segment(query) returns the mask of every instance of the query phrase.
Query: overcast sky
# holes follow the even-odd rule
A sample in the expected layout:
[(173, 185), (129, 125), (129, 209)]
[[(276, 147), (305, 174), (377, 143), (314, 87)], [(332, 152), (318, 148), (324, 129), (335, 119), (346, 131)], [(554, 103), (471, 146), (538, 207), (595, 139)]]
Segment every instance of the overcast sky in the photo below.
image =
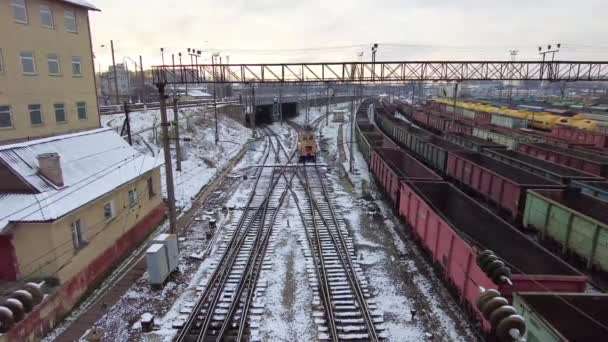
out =
[[(519, 49), (518, 59), (525, 60), (538, 59), (537, 46), (562, 42), (562, 50), (555, 59), (588, 60), (608, 60), (608, 0), (335, 0), (177, 0), (169, 1), (147, 0), (89, 0), (103, 11), (91, 13), (93, 41), (96, 63), (104, 69), (111, 63), (109, 41), (114, 39), (117, 63), (127, 56), (135, 60), (142, 54), (145, 66), (160, 63), (160, 48), (165, 47), (165, 60), (170, 62), (171, 54), (181, 51), (185, 54), (188, 47), (229, 55), (231, 63), (359, 60), (357, 53), (364, 51), (366, 60), (370, 59), (370, 45), (375, 42), (380, 43), (377, 60), (420, 60), (509, 59), (509, 49)], [(209, 61), (208, 52), (204, 61)]]

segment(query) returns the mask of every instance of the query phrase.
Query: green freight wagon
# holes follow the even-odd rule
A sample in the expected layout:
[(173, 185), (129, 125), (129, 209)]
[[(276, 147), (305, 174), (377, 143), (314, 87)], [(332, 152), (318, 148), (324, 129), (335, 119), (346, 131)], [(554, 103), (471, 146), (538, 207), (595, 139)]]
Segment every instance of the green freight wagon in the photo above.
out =
[(608, 271), (608, 203), (582, 193), (574, 188), (565, 190), (528, 190), (523, 221), (524, 227), (538, 230), (543, 238), (549, 238), (562, 245), (562, 253), (571, 252), (585, 259), (589, 268), (595, 266), (604, 271)]
[(524, 317), (527, 329), (526, 342), (563, 342), (570, 341), (591, 342), (608, 341), (608, 333), (603, 324), (608, 321), (608, 296), (603, 294), (553, 293), (543, 292), (522, 292), (514, 294), (513, 306), (520, 315)]

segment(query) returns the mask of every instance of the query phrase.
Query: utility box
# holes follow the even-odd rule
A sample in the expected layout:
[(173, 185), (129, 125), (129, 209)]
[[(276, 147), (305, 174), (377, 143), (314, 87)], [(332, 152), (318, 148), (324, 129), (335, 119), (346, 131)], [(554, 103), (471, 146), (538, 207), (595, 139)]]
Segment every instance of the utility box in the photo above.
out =
[(161, 244), (165, 247), (165, 251), (166, 257), (169, 273), (177, 270), (179, 263), (179, 258), (178, 243), (177, 238), (175, 234), (168, 234), (159, 234), (152, 242), (152, 244)]
[(333, 122), (344, 122), (344, 119), (346, 114), (346, 110), (334, 110), (333, 113)]
[(153, 288), (161, 288), (170, 273), (165, 250), (164, 244), (160, 243), (154, 243), (147, 249), (146, 254), (146, 260), (148, 272), (149, 280), (150, 283)]

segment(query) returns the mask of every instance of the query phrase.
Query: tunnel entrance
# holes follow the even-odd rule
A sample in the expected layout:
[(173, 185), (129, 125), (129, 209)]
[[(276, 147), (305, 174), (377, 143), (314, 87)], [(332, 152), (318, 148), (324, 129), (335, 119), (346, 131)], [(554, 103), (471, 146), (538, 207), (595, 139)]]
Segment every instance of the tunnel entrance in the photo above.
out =
[[(274, 117), (274, 113), (279, 111), (275, 110), (275, 105), (271, 103), (272, 104), (260, 104), (256, 105), (255, 110), (255, 121), (256, 125), (266, 124), (270, 124), (274, 121), (279, 119), (278, 114), (276, 118)], [(298, 102), (286, 102), (281, 104), (283, 113), (283, 118), (284, 120), (292, 118), (298, 115)]]

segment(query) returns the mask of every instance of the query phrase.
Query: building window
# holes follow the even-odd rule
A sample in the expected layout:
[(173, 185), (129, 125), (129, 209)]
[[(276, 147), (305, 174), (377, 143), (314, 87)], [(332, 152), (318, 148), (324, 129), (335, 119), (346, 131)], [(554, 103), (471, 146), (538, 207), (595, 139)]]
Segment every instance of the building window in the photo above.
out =
[(80, 76), (82, 75), (81, 66), (81, 58), (79, 57), (72, 57), (72, 68), (73, 76)]
[(3, 57), (2, 49), (0, 49), (0, 74), (3, 74), (5, 69)]
[(36, 74), (36, 66), (34, 54), (33, 52), (20, 52), (20, 57), (22, 68), (23, 73), (31, 75)]
[(129, 190), (128, 194), (129, 206), (131, 208), (135, 207), (137, 204), (137, 199), (138, 201), (137, 194), (137, 190), (135, 189), (131, 189), (133, 190)]
[(47, 57), (48, 67), (50, 76), (51, 75), (60, 75), (61, 71), (60, 64), (60, 60), (58, 55), (56, 54), (48, 54)]
[(53, 13), (51, 9), (48, 5), (40, 5), (40, 11), (41, 23), (43, 27), (47, 28), (54, 29), (54, 22)]
[(56, 121), (58, 123), (62, 123), (66, 122), (65, 105), (61, 103), (59, 104), (54, 104), (54, 109)]
[(28, 109), (30, 117), (31, 123), (33, 125), (42, 125), (43, 121), (42, 118), (41, 105), (39, 104), (30, 104), (32, 105), (28, 105)]
[(149, 198), (153, 198), (156, 195), (154, 187), (154, 182), (152, 177), (149, 177), (147, 180), (147, 186), (148, 190)]
[(0, 105), (0, 128), (11, 128), (13, 127), (12, 122), (12, 117), (11, 110), (10, 106), (4, 105)]
[(86, 102), (77, 102), (76, 105), (78, 116), (78, 118), (82, 120), (87, 119), (87, 111)]
[(83, 248), (86, 244), (83, 233), (83, 226), (82, 221), (79, 219), (72, 223), (72, 237), (74, 248), (75, 249), (77, 250)]
[(104, 205), (104, 219), (107, 221), (109, 221), (113, 219), (114, 217), (114, 207), (113, 202), (109, 202), (105, 204)]
[(25, 1), (26, 0), (12, 0), (11, 5), (13, 9), (13, 16), (15, 21), (21, 23), (27, 24), (28, 22), (27, 7)]
[(66, 31), (74, 33), (77, 33), (77, 29), (76, 14), (74, 11), (70, 10), (66, 10), (64, 13)]

